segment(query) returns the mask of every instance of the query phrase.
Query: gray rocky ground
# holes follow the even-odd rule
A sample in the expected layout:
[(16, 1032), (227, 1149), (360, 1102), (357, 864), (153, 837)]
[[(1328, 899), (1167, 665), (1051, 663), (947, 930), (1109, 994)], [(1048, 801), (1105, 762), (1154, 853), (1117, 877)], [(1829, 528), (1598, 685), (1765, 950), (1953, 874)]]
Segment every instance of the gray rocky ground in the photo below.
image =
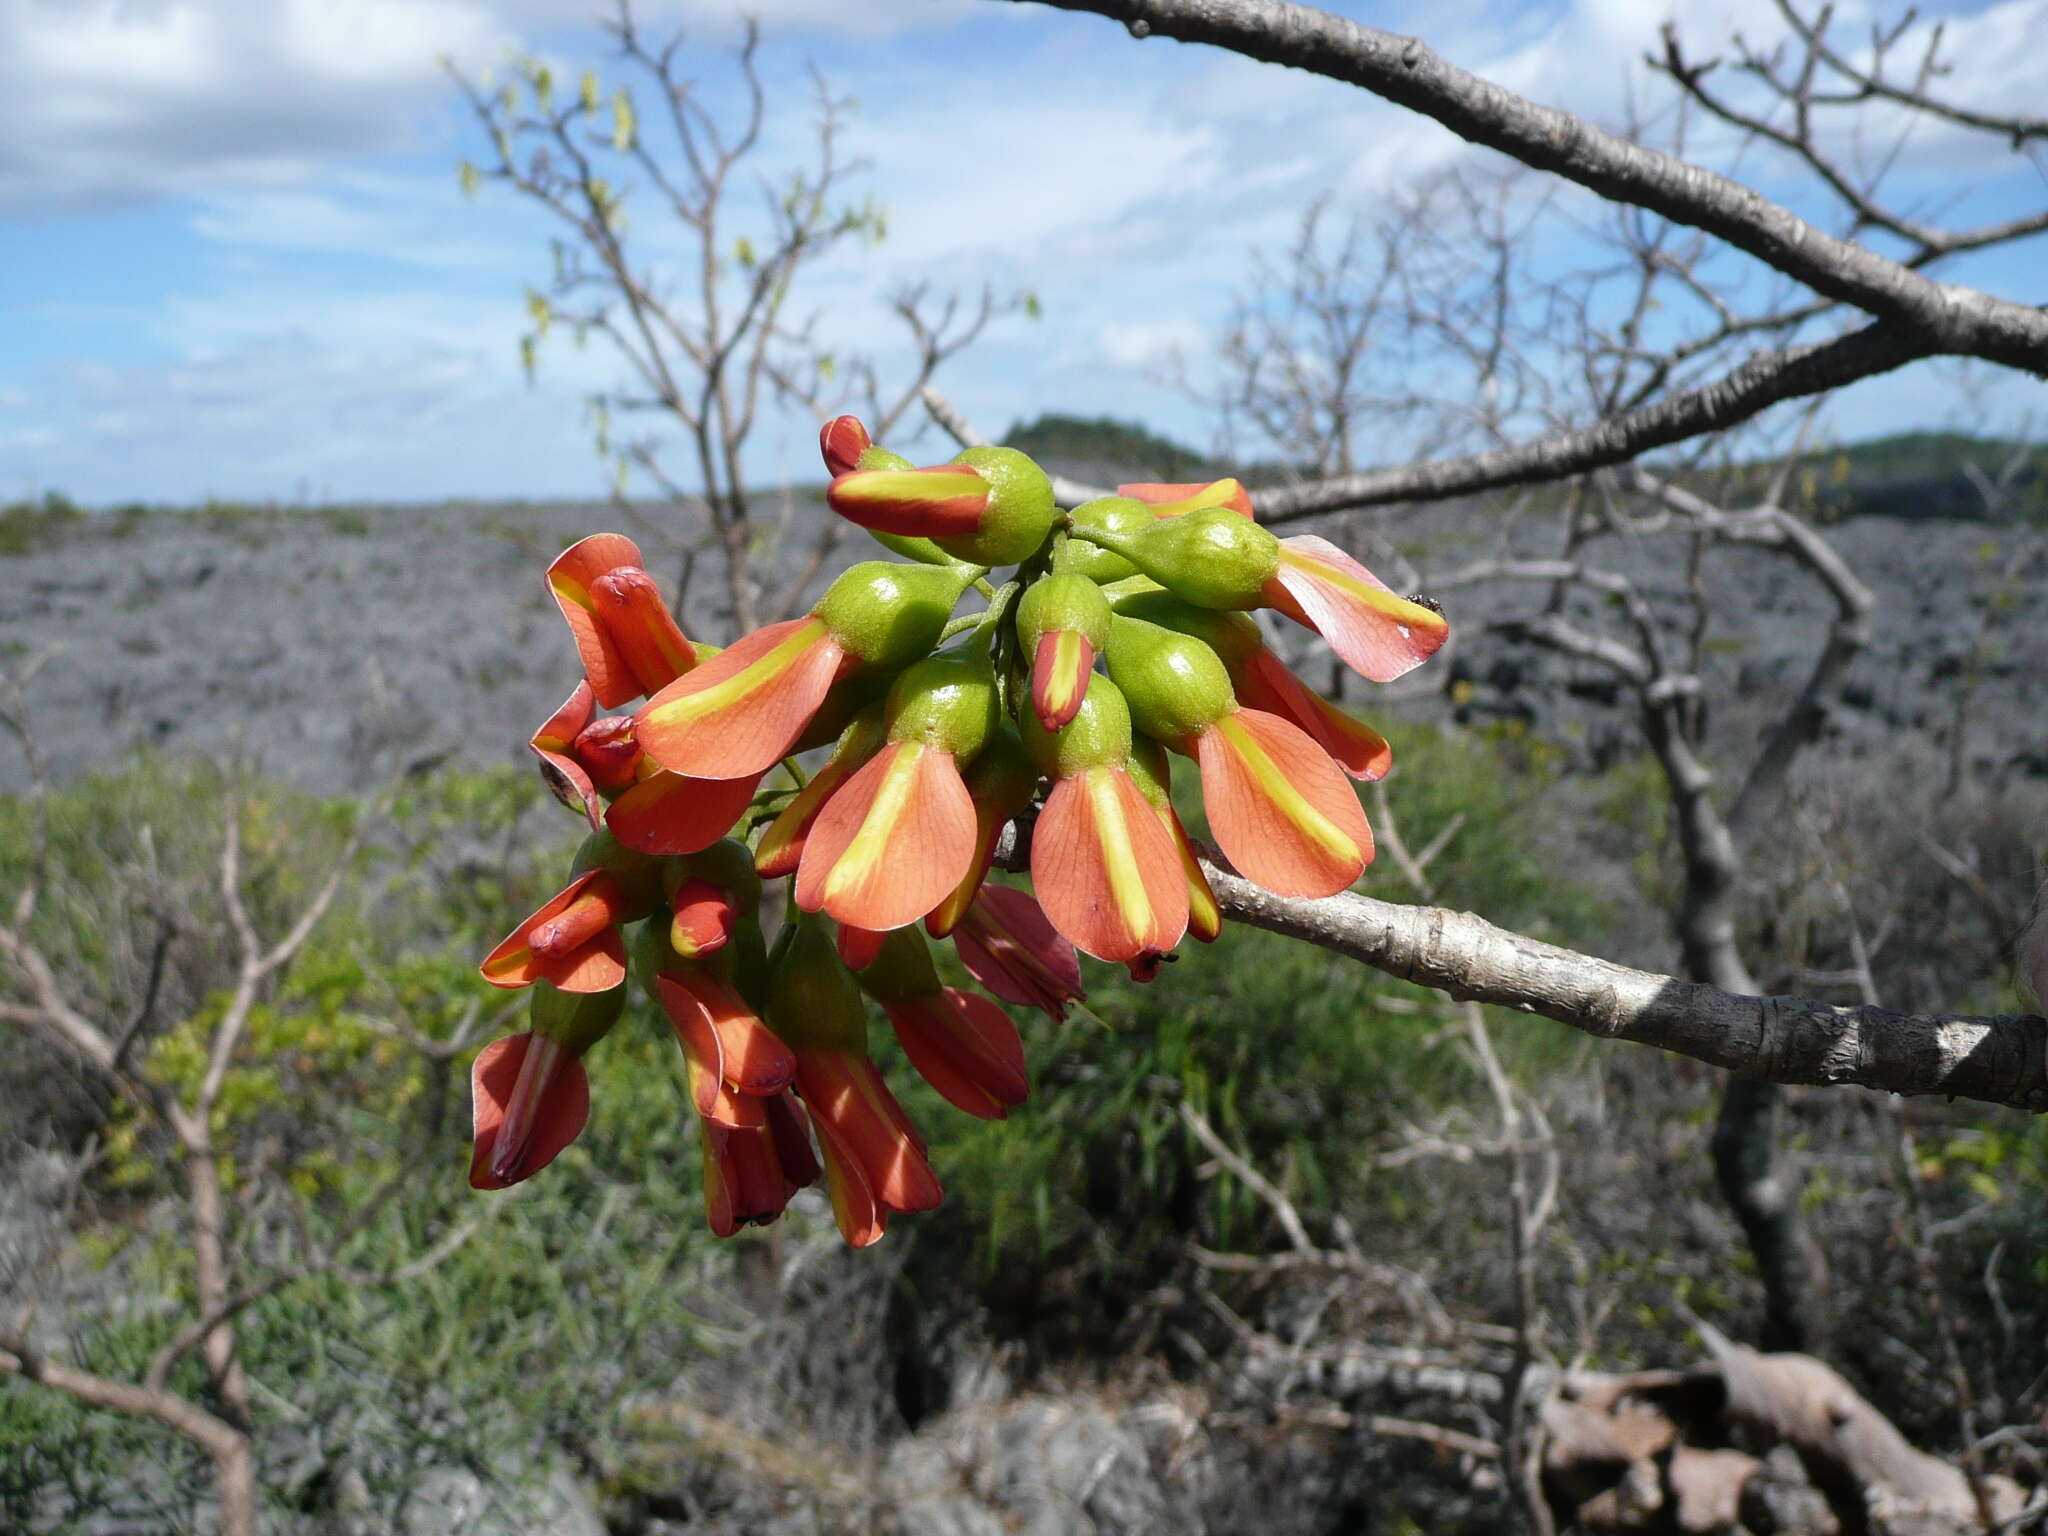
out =
[[(570, 691), (576, 663), (540, 577), (548, 556), (581, 534), (620, 524), (616, 510), (598, 504), (253, 512), (229, 518), (160, 513), (129, 524), (89, 524), (49, 549), (0, 560), (0, 655), (61, 647), (30, 692), (38, 738), (61, 779), (140, 746), (237, 756), (316, 791), (359, 789), (391, 768), (459, 752), (478, 765), (517, 760), (524, 737)], [(1830, 732), (1835, 749), (1857, 756), (1943, 742), (1967, 686), (1969, 761), (2000, 775), (2048, 776), (2048, 543), (2038, 529), (1861, 517), (1828, 532), (1877, 597), (1874, 644), (1858, 664)], [(1400, 688), (1404, 703), (1354, 696), (1367, 709), (1444, 714), (1443, 689), (1461, 679), (1466, 719), (1522, 718), (1604, 762), (1628, 746), (1633, 726), (1596, 670), (1541, 659), (1486, 632), (1492, 619), (1527, 607), (1530, 593), (1493, 585), (1450, 596), (1457, 650)], [(1722, 750), (1739, 760), (1768, 710), (1793, 695), (1825, 633), (1826, 595), (1785, 561), (1755, 551), (1717, 554), (1708, 695), (1732, 701), (1716, 732)], [(1495, 554), (1553, 554), (1551, 529), (1533, 520), (1506, 526), (1456, 504), (1408, 516), (1372, 515), (1331, 531), (1395, 580), (1389, 548), (1412, 561), (1419, 581)], [(1681, 586), (1657, 549), (1614, 544), (1600, 560), (1669, 594)], [(698, 576), (687, 610), (693, 634), (729, 639), (710, 576)], [(643, 539), (658, 575), (671, 581), (681, 558)], [(22, 764), (12, 753), (0, 761), (0, 789), (21, 786)]]

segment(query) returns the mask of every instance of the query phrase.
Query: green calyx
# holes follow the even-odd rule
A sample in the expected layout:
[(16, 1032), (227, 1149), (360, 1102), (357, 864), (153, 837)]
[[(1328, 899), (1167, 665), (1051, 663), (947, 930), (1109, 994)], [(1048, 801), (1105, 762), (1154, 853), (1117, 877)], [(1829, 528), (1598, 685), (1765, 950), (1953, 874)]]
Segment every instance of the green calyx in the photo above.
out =
[(1055, 563), (1057, 572), (1078, 574), (1098, 583), (1111, 583), (1137, 575), (1137, 568), (1129, 560), (1098, 543), (1088, 541), (1091, 532), (1114, 534), (1137, 534), (1155, 521), (1148, 507), (1134, 498), (1112, 496), (1095, 499), (1073, 509), (1068, 516), (1072, 534)]
[(1247, 612), (1199, 608), (1155, 586), (1105, 594), (1115, 614), (1191, 635), (1209, 647), (1233, 672), (1265, 648), (1257, 623)]
[(796, 921), (770, 963), (764, 1020), (775, 1035), (796, 1051), (840, 1051), (859, 1056), (867, 1055), (866, 1019), (859, 988), (839, 957), (825, 919), (815, 914), (804, 914)]
[(813, 610), (840, 644), (870, 668), (898, 670), (932, 650), (961, 595), (981, 572), (971, 565), (929, 566), (870, 561), (857, 563), (838, 576)]
[(1128, 767), (1132, 780), (1149, 803), (1157, 809), (1171, 809), (1171, 764), (1167, 750), (1160, 742), (1142, 734), (1135, 737)]
[(625, 847), (608, 828), (601, 828), (584, 838), (571, 865), (572, 877), (595, 870), (605, 870), (618, 883), (636, 915), (653, 909), (663, 900), (663, 859)]
[(1107, 641), (1112, 610), (1100, 587), (1088, 577), (1070, 572), (1056, 572), (1033, 583), (1023, 594), (1016, 607), (1017, 630), (1026, 658), (1031, 656), (1044, 634), (1060, 631), (1079, 632), (1098, 653)]
[(579, 1058), (607, 1034), (622, 1014), (627, 994), (624, 984), (600, 993), (567, 993), (542, 980), (534, 983), (530, 990), (529, 1029), (554, 1041)]
[(1043, 545), (1052, 528), (1056, 513), (1051, 483), (1037, 464), (1020, 451), (995, 446), (964, 449), (950, 463), (971, 467), (989, 487), (989, 502), (976, 531), (931, 541), (951, 557), (985, 567), (1012, 565), (1028, 559)]
[(1025, 710), (1019, 722), (1023, 743), (1042, 773), (1056, 781), (1102, 765), (1120, 766), (1129, 757), (1132, 741), (1132, 719), (1124, 698), (1112, 681), (1098, 674), (1091, 677), (1081, 708), (1067, 725), (1055, 733), (1046, 731), (1031, 711)]
[(974, 805), (1000, 821), (1006, 821), (1026, 809), (1036, 792), (1041, 774), (1016, 731), (1000, 721), (963, 777)]
[(1113, 622), (1105, 655), (1110, 676), (1125, 698), (1134, 727), (1148, 737), (1177, 745), (1238, 707), (1227, 670), (1215, 652), (1198, 638), (1151, 623), (1119, 615)]
[(892, 685), (887, 701), (888, 739), (895, 742), (916, 742), (950, 752), (963, 766), (977, 755), (995, 730), (999, 717), (995, 677), (988, 655), (979, 646), (969, 645), (923, 659), (906, 668)]
[(1208, 609), (1240, 610), (1261, 606), (1265, 587), (1279, 569), (1280, 544), (1274, 534), (1227, 508), (1211, 508), (1149, 523), (1138, 531), (1073, 525), (1073, 534), (1122, 555), (1132, 566), (1190, 604)]
[(885, 1004), (905, 1002), (940, 992), (941, 986), (924, 934), (915, 924), (891, 931), (873, 962), (855, 975), (860, 989), (877, 1002)]

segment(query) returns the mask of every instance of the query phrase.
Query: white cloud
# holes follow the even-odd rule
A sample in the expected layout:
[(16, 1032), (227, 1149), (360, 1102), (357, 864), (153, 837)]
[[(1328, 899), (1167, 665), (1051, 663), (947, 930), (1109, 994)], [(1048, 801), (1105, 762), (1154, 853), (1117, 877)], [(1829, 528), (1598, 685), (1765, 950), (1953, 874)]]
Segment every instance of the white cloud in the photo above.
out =
[[(444, 56), (478, 69), (551, 29), (585, 24), (609, 8), (600, 0), (0, 0), (0, 211), (60, 211), (227, 188), (295, 186), (318, 176), (333, 157), (373, 155), (417, 145), (424, 116), (445, 107), (449, 89), (438, 62)], [(681, 16), (713, 36), (728, 35), (740, 9), (757, 10), (768, 24), (870, 37), (956, 22), (967, 0), (771, 0), (765, 5), (706, 6), (643, 2), (637, 9), (649, 28), (667, 28)]]

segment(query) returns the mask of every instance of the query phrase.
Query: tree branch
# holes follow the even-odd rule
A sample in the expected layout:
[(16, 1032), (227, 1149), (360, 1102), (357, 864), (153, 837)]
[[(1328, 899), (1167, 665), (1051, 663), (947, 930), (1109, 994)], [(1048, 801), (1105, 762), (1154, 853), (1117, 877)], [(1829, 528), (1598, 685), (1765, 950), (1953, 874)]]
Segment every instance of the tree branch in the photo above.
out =
[(1472, 1000), (1549, 1017), (1600, 1038), (1628, 1040), (1701, 1060), (1741, 1075), (1783, 1084), (1854, 1084), (1900, 1094), (1944, 1094), (2036, 1112), (2048, 1112), (2048, 1021), (2038, 1016), (1929, 1016), (1790, 997), (1750, 998), (1713, 986), (1626, 967), (1498, 928), (1475, 915), (1440, 908), (1403, 906), (1348, 893), (1320, 900), (1282, 898), (1212, 865), (1204, 866), (1226, 916), (1352, 957), (1399, 978)]
[(1042, 0), (1059, 8), (1094, 12), (1121, 21), (1140, 38), (1154, 33), (1341, 80), (1433, 119), (1462, 138), (1588, 188), (1609, 201), (1641, 207), (1682, 225), (1703, 230), (1829, 298), (1853, 305), (1917, 339), (1928, 352), (1975, 356), (2038, 373), (2048, 373), (2048, 312), (1979, 291), (1935, 282), (1903, 264), (1828, 234), (1727, 177), (1598, 129), (1573, 113), (1535, 103), (1445, 62), (1416, 39), (1396, 36), (1284, 0)]

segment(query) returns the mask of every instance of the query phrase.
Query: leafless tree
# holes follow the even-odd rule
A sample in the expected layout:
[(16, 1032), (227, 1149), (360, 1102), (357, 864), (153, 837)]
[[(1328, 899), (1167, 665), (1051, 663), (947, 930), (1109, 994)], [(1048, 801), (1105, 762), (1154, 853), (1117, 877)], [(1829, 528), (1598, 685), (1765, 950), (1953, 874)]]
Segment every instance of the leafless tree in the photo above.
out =
[[(747, 445), (776, 402), (794, 402), (823, 418), (857, 402), (878, 435), (895, 427), (934, 373), (1002, 314), (1036, 307), (1027, 294), (1001, 300), (987, 287), (972, 302), (911, 282), (889, 300), (913, 353), (906, 373), (888, 382), (873, 356), (838, 356), (819, 334), (819, 314), (801, 309), (801, 278), (839, 246), (883, 239), (887, 219), (882, 207), (853, 193), (864, 164), (846, 157), (841, 144), (850, 104), (812, 71), (813, 137), (805, 163), (772, 169), (761, 165), (772, 96), (760, 63), (760, 30), (750, 21), (730, 60), (740, 106), (717, 111), (691, 74), (698, 61), (681, 32), (652, 38), (637, 24), (629, 0), (621, 0), (610, 24), (619, 78), (610, 88), (590, 71), (571, 90), (539, 59), (522, 59), (502, 86), (454, 72), (491, 150), (481, 164), (463, 163), (464, 186), (498, 181), (546, 211), (555, 224), (549, 281), (528, 297), (533, 326), (521, 344), (530, 371), (542, 340), (558, 325), (579, 339), (601, 337), (625, 368), (626, 383), (591, 397), (599, 451), (617, 462), (624, 510), (624, 484), (638, 473), (684, 518), (635, 518), (650, 536), (667, 541), (679, 524), (698, 532), (681, 550), (685, 578), (706, 545), (724, 562), (726, 618), (740, 631), (779, 617), (794, 606), (829, 555), (837, 529), (828, 521), (818, 543), (769, 590), (761, 556), (786, 533), (795, 502), (786, 496), (779, 524), (763, 525), (748, 478)], [(740, 192), (758, 178), (759, 206), (749, 211)], [(683, 253), (671, 263), (656, 253), (672, 237)], [(670, 461), (671, 438), (678, 439), (687, 469)], [(654, 423), (647, 432), (625, 431), (627, 421)]]

